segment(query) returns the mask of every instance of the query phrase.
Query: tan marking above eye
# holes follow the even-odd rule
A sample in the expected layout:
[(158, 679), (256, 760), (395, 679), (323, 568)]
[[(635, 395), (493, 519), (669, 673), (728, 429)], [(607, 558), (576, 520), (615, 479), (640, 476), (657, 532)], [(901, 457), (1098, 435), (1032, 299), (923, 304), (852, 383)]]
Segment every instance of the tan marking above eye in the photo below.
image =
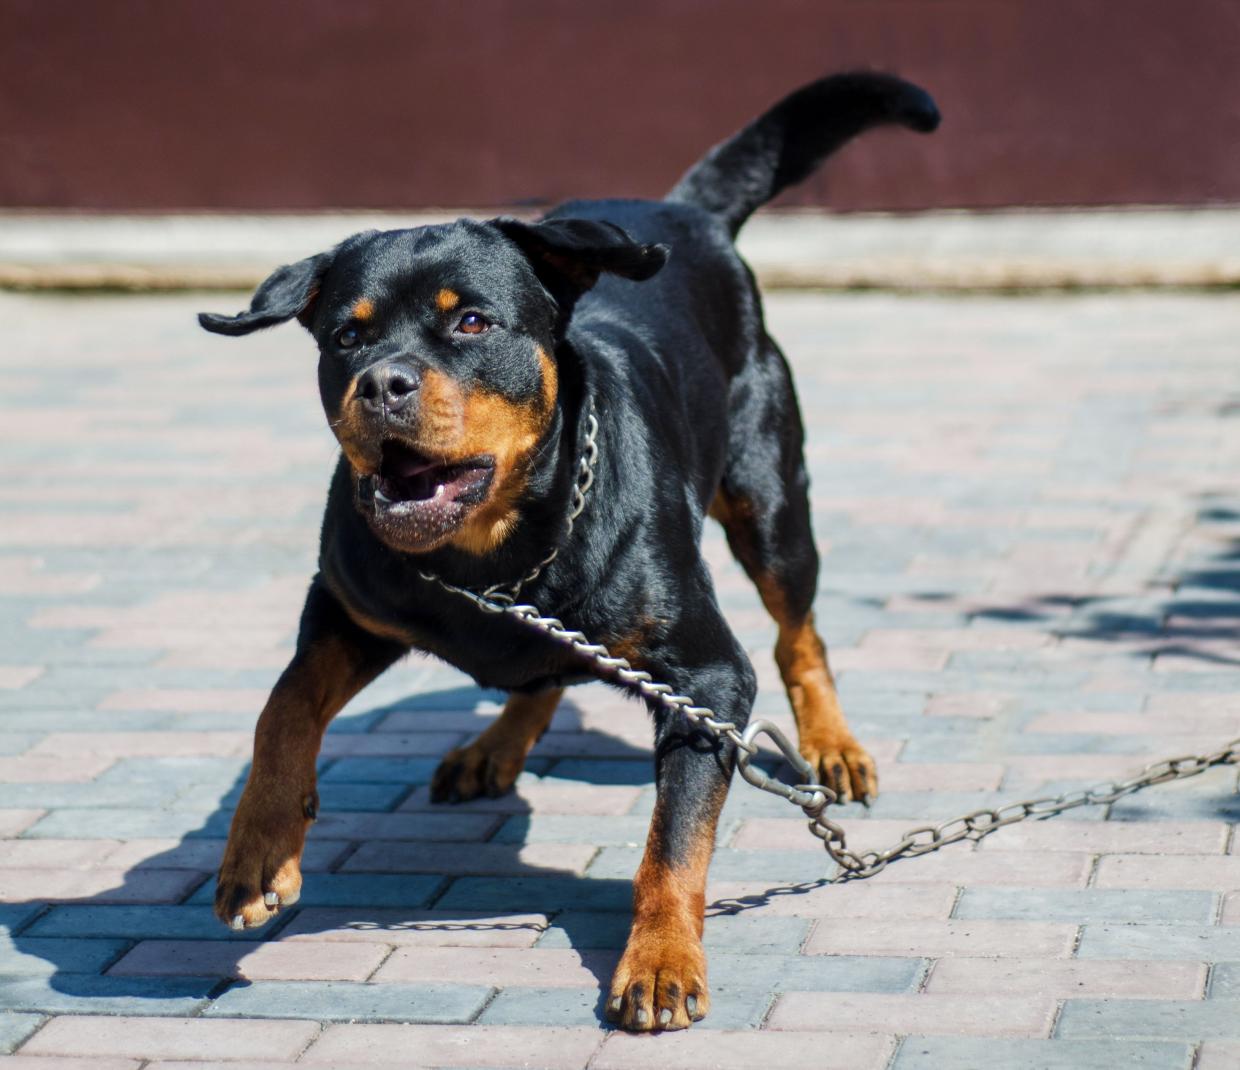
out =
[(455, 308), (460, 302), (460, 295), (454, 291), (448, 288), (441, 288), (435, 296), (435, 303), (437, 308), (442, 312), (448, 312)]
[(351, 311), (352, 317), (359, 321), (366, 321), (372, 318), (375, 312), (375, 307), (374, 303), (371, 299), (364, 297), (360, 297), (354, 304)]

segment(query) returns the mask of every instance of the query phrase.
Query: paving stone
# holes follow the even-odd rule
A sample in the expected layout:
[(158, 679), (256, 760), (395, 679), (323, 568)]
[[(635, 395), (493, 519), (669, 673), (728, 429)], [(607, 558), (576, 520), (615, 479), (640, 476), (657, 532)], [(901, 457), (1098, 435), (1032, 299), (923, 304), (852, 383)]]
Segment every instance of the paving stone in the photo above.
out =
[(1240, 1043), (1232, 1043), (1220, 1041), (1208, 1040), (1200, 1046), (1198, 1053), (1197, 1060), (1193, 1065), (1195, 1070), (1228, 1070), (1240, 1064)]
[(43, 1023), (44, 1019), (40, 1014), (25, 1014), (6, 1011), (0, 1013), (0, 1053), (8, 1053), (16, 1048)]
[(252, 935), (234, 934), (216, 919), (209, 909), (202, 906), (61, 905), (52, 907), (32, 925), (22, 931), (21, 936), (75, 938), (180, 939), (252, 939)]
[(1082, 958), (1168, 959), (1194, 961), (1240, 961), (1240, 927), (1224, 927), (1195, 925), (1127, 924), (1094, 923), (1083, 926), (1078, 955)]
[(1212, 998), (1233, 999), (1240, 999), (1240, 963), (1220, 963), (1214, 967), (1209, 994)]
[(209, 1018), (262, 1018), (317, 1019), (325, 1021), (393, 1021), (438, 1023), (472, 1021), (491, 995), (492, 988), (451, 984), (364, 984), (324, 981), (256, 981), (236, 984), (212, 1001), (204, 1014)]
[[(580, 988), (508, 988), (501, 990), (487, 1006), (478, 1020), (483, 1025), (537, 1025), (553, 1021), (570, 1027), (604, 1022), (602, 1011), (606, 990), (594, 985)], [(762, 1023), (775, 996), (770, 991), (757, 987), (730, 987), (711, 982), (711, 1014), (693, 1027), (697, 1029), (742, 1028), (755, 1029)]]
[(64, 939), (21, 936), (13, 938), (0, 931), (0, 976), (49, 976), (53, 974), (99, 974), (129, 947), (128, 940), (106, 939)]
[(1027, 994), (1055, 997), (1185, 999), (1202, 998), (1207, 972), (1203, 964), (1186, 962), (1153, 962), (1008, 958), (998, 959), (968, 958), (946, 958), (936, 963), (925, 986), (927, 992), (982, 995), (999, 992), (1009, 995)]
[(23, 1054), (46, 1056), (127, 1056), (140, 1059), (156, 1058), (221, 1059), (272, 1059), (286, 1061), (294, 1059), (319, 1033), (318, 1023), (292, 1021), (276, 1023), (169, 1018), (80, 1016), (65, 1015), (52, 1019), (22, 1050)]
[(1105, 1040), (1059, 1040), (959, 1037), (909, 1036), (904, 1039), (891, 1070), (941, 1070), (947, 1066), (957, 1070), (1081, 1070), (1114, 1066), (1148, 1067), (1152, 1070), (1186, 1070), (1193, 1065), (1192, 1046), (1186, 1043), (1137, 1041), (1113, 1038)]
[[(1076, 925), (1065, 923), (980, 920), (928, 920), (908, 921), (899, 919), (856, 921), (825, 918), (817, 922), (805, 949), (808, 954), (843, 954), (917, 956), (940, 958), (955, 956), (1004, 958), (1010, 956), (1036, 958), (1067, 957), (1073, 952), (1078, 930)], [(1167, 955), (1174, 958), (1192, 958), (1186, 955)], [(1096, 957), (1124, 957), (1101, 954)]]
[[(417, 875), (308, 873), (304, 874), (299, 906), (316, 907), (330, 906), (363, 908), (370, 907), (415, 907), (427, 905), (443, 882), (443, 878)], [(186, 902), (190, 904), (200, 904), (207, 909), (214, 900), (215, 882), (208, 880)]]
[[(770, 917), (754, 911), (743, 914), (709, 914), (705, 923), (703, 943), (708, 953), (723, 952), (788, 955), (795, 954), (805, 941), (811, 926), (810, 920), (794, 917)], [(625, 911), (607, 912), (570, 909), (559, 912), (537, 943), (539, 948), (621, 949), (625, 946), (631, 925), (631, 916), (627, 903)]]
[(341, 867), (344, 872), (430, 873), (453, 875), (519, 875), (534, 872), (562, 872), (580, 875), (598, 852), (591, 844), (533, 844), (521, 846), (507, 843), (453, 844), (387, 843), (363, 843)]
[(1153, 923), (1208, 923), (1215, 915), (1215, 897), (1207, 892), (1130, 889), (1052, 889), (966, 888), (956, 906), (954, 916), (963, 919), (989, 918), (1083, 922), (1130, 921)]
[(508, 913), (495, 914), (443, 909), (422, 910), (313, 908), (299, 909), (293, 920), (280, 930), (281, 941), (313, 940), (370, 942), (388, 945), (415, 945), (427, 947), (531, 947), (548, 931), (547, 915)]
[(780, 996), (766, 1026), (775, 1030), (813, 1030), (829, 1019), (858, 1023), (880, 1023), (884, 1032), (958, 1036), (1046, 1036), (1054, 1021), (1057, 1004), (1053, 999), (994, 995), (903, 995), (860, 993), (830, 993), (788, 992)]
[(647, 1038), (615, 1032), (608, 1036), (597, 1056), (590, 1062), (591, 1070), (699, 1070), (708, 1065), (714, 1070), (752, 1070), (755, 1066), (798, 1065), (805, 1059), (807, 1049), (812, 1050), (814, 1066), (820, 1070), (880, 1070), (887, 1066), (894, 1044), (892, 1038), (840, 1032), (820, 1033), (809, 1039), (805, 1035), (763, 1031), (722, 1030), (704, 1034), (694, 1030), (661, 1035), (655, 1044)]
[(252, 980), (323, 980), (364, 981), (376, 970), (389, 951), (381, 945), (315, 943), (190, 941), (147, 940), (137, 944), (106, 971), (109, 977), (187, 976), (198, 977), (241, 978)]
[(395, 1052), (403, 1065), (416, 1058), (424, 1065), (446, 1068), (475, 1068), (484, 1066), (500, 1070), (537, 1066), (543, 1070), (583, 1070), (603, 1040), (598, 1028), (474, 1026), (465, 1034), (456, 1026), (374, 1024), (329, 1026), (299, 1061), (312, 1065), (351, 1063), (390, 1063)]
[(1064, 1038), (1121, 1036), (1134, 1039), (1141, 1038), (1196, 1041), (1206, 1039), (1240, 1040), (1240, 1000), (1213, 999), (1204, 1001), (1099, 1000), (1069, 1000), (1064, 1004), (1055, 1033)]
[(0, 1009), (53, 1014), (89, 1013), (94, 1014), (172, 1016), (191, 1016), (202, 1008), (216, 982), (211, 978), (118, 978), (58, 973), (53, 976), (0, 978)]

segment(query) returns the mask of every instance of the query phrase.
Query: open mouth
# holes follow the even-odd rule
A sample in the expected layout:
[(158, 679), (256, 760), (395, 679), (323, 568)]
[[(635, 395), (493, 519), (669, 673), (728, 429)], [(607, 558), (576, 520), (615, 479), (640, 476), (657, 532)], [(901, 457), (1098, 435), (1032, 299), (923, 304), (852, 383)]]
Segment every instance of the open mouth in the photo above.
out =
[(419, 452), (397, 440), (389, 439), (383, 443), (378, 473), (358, 480), (358, 497), (364, 513), (374, 526), (401, 546), (415, 551), (437, 544), (459, 527), (472, 507), (485, 500), (494, 472), (494, 459), (485, 456), (452, 463), (440, 461)]

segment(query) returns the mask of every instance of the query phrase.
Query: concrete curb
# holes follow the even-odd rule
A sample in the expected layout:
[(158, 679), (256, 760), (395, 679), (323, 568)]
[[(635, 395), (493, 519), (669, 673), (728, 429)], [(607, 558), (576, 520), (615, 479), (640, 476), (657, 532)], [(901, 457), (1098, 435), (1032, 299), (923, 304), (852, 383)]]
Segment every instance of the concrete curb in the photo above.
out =
[[(818, 212), (770, 212), (758, 214), (743, 230), (739, 245), (764, 286), (775, 289), (1005, 290), (1092, 287), (1240, 287), (1240, 207), (1181, 210), (954, 212), (907, 215), (834, 215)], [(114, 216), (70, 213), (0, 212), (0, 287), (20, 289), (244, 290), (253, 288), (274, 266), (306, 256), (364, 228), (390, 229), (494, 212), (346, 213), (259, 216), (200, 214)]]

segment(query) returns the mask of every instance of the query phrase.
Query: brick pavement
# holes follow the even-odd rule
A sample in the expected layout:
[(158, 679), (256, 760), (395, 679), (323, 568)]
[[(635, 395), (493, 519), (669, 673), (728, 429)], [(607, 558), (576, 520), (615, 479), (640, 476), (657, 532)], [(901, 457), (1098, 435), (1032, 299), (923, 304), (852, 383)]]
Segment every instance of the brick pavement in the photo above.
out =
[[(0, 1044), (16, 1067), (265, 1066), (356, 1062), (429, 1067), (750, 1067), (775, 1063), (865, 1068), (1240, 1067), (1240, 800), (1234, 768), (894, 866), (869, 882), (776, 894), (826, 873), (825, 859), (782, 803), (737, 784), (725, 812), (710, 891), (711, 1018), (684, 1035), (633, 1039), (600, 1026), (600, 992), (626, 932), (629, 887), (654, 797), (642, 711), (597, 685), (572, 692), (512, 797), (445, 810), (425, 799), (436, 756), (484, 726), (499, 706), (446, 667), (411, 659), (364, 692), (333, 725), (322, 761), (323, 818), (311, 836), (303, 901), (262, 934), (229, 935), (210, 915), (211, 876), (243, 774), (254, 716), (290, 648), (334, 448), (319, 414), (308, 342), (292, 328), (229, 343), (195, 330), (195, 299), (0, 295), (8, 336), (0, 351), (0, 874)], [(999, 800), (1115, 775), (1170, 752), (1210, 747), (1240, 729), (1240, 487), (1239, 303), (1234, 297), (1133, 293), (1015, 299), (784, 295), (769, 300), (774, 329), (795, 361), (808, 422), (815, 516), (825, 564), (818, 609), (855, 727), (880, 760), (885, 791), (873, 809), (839, 812), (857, 843), (884, 844), (905, 827)], [(722, 601), (760, 671), (759, 713), (790, 723), (769, 652), (774, 633), (713, 527), (706, 540)]]

